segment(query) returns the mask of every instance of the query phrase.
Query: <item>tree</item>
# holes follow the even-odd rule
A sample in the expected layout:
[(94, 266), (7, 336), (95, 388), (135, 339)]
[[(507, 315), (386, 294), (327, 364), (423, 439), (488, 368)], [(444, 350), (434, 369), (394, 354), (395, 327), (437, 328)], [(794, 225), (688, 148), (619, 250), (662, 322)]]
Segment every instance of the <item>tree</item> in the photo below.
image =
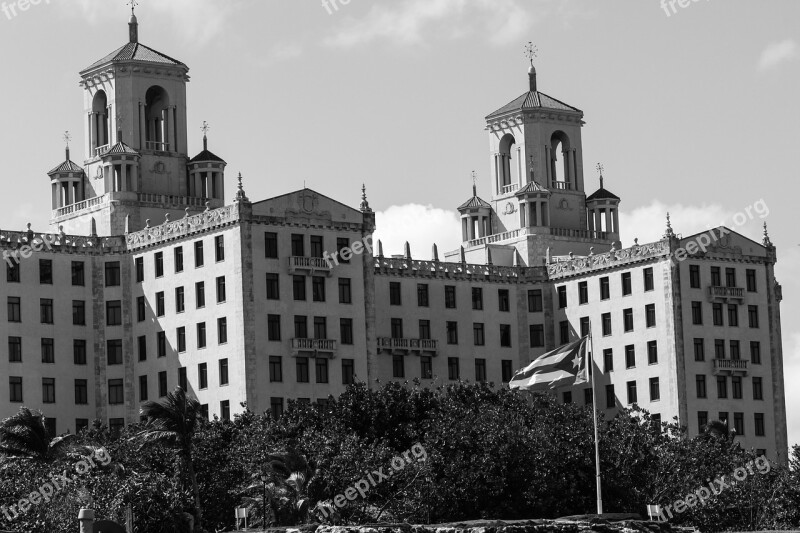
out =
[(27, 459), (45, 462), (49, 462), (68, 453), (72, 448), (75, 438), (74, 434), (61, 437), (50, 435), (45, 424), (45, 416), (40, 412), (34, 412), (23, 406), (17, 414), (0, 422), (0, 452), (10, 458), (15, 459)]
[(148, 419), (145, 426), (136, 438), (142, 439), (142, 446), (158, 443), (165, 445), (173, 449), (177, 452), (182, 471), (188, 476), (194, 498), (195, 524), (195, 531), (202, 531), (202, 509), (198, 484), (193, 461), (193, 438), (202, 419), (201, 410), (201, 404), (194, 398), (188, 397), (183, 389), (178, 387), (175, 391), (168, 394), (163, 402), (150, 401), (142, 405), (140, 414)]

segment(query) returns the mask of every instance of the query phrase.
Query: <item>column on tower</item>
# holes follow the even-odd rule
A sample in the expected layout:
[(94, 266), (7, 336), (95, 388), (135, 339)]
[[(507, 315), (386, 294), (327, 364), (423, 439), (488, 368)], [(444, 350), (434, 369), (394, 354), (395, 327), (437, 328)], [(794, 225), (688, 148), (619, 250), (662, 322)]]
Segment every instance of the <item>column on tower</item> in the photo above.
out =
[(494, 153), (494, 167), (496, 179), (497, 191), (497, 195), (501, 194), (502, 188), (501, 190), (502, 185), (500, 168), (499, 159), (499, 153)]
[(171, 151), (172, 141), (171, 123), (170, 119), (171, 109), (168, 107), (162, 111), (163, 117), (164, 140), (165, 146), (162, 148), (166, 151)]
[(611, 233), (613, 232), (612, 223), (612, 218), (611, 207), (606, 207), (605, 212), (606, 232)]
[(578, 185), (577, 158), (577, 149), (573, 148), (571, 153), (572, 157), (572, 177), (570, 181), (571, 185), (571, 188), (578, 189)]
[(595, 231), (600, 232), (602, 231), (602, 209), (598, 208), (595, 211)]
[(105, 122), (104, 133), (104, 145), (114, 145), (114, 137), (116, 132), (115, 128), (115, 124), (113, 110), (114, 102), (110, 102), (107, 107), (107, 113)]
[(128, 191), (128, 173), (127, 168), (128, 170), (128, 165), (123, 161), (120, 165), (120, 186), (121, 184), (120, 191)]
[(142, 101), (139, 104), (139, 149), (146, 149), (146, 120), (145, 105)]
[(178, 120), (178, 113), (177, 106), (172, 106), (172, 118), (171, 122), (173, 126), (173, 133), (172, 137), (173, 139), (173, 143), (171, 147), (172, 152), (179, 152), (178, 139), (179, 135)]
[(590, 232), (596, 231), (595, 230), (594, 210), (595, 209), (592, 208), (588, 209), (588, 228)]
[(527, 227), (528, 208), (528, 204), (526, 202), (522, 202), (519, 207), (520, 213), (520, 227)]
[(613, 233), (617, 233), (618, 234), (620, 233), (619, 220), (619, 209), (614, 207), (613, 212)]
[(97, 114), (94, 112), (89, 112), (89, 124), (90, 148), (90, 152), (89, 156), (92, 157), (95, 155), (95, 151), (98, 146), (97, 141)]

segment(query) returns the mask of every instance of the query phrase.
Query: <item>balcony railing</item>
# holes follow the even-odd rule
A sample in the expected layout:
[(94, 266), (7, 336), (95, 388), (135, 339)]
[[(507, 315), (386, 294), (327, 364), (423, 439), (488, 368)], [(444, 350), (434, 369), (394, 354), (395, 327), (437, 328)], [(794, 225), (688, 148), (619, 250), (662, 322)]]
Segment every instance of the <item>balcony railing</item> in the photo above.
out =
[(150, 150), (159, 151), (163, 151), (168, 152), (170, 147), (169, 143), (153, 141), (146, 141), (145, 143), (146, 149)]
[(551, 180), (551, 187), (552, 189), (561, 190), (571, 190), (574, 188), (573, 187), (572, 183), (568, 182), (564, 182), (558, 181), (553, 180), (552, 182)]
[(105, 144), (107, 145), (100, 146), (96, 148), (95, 149), (95, 155), (96, 157), (100, 157), (106, 153), (110, 148), (110, 144)]
[(390, 352), (394, 353), (399, 352), (429, 352), (434, 354), (438, 353), (438, 340), (422, 339), (394, 338), (386, 337), (378, 338), (378, 350)]
[(740, 300), (744, 300), (744, 288), (734, 287), (710, 286), (708, 291), (710, 300), (727, 300), (731, 299)]
[(605, 232), (576, 229), (550, 227), (544, 226), (535, 226), (533, 227), (522, 228), (492, 235), (468, 241), (467, 246), (469, 248), (502, 242), (528, 235), (549, 235), (561, 237), (597, 240), (609, 240), (609, 234)]
[(505, 185), (501, 187), (501, 194), (509, 194), (519, 189), (519, 185), (517, 184), (508, 184), (510, 185)]
[(739, 359), (728, 359), (714, 358), (714, 371), (715, 375), (726, 374), (738, 374), (747, 375), (748, 371), (748, 361)]
[(312, 273), (321, 272), (330, 275), (333, 265), (323, 258), (309, 257), (303, 257), (293, 256), (289, 258), (289, 273), (302, 272), (307, 272)]
[(57, 218), (71, 214), (77, 213), (82, 211), (104, 203), (107, 199), (106, 195), (96, 197), (85, 200), (54, 210), (53, 214), (53, 218)]
[(323, 356), (333, 357), (337, 351), (337, 341), (328, 339), (318, 339), (296, 338), (291, 340), (291, 348), (294, 355), (297, 355), (301, 352), (312, 353), (314, 357)]

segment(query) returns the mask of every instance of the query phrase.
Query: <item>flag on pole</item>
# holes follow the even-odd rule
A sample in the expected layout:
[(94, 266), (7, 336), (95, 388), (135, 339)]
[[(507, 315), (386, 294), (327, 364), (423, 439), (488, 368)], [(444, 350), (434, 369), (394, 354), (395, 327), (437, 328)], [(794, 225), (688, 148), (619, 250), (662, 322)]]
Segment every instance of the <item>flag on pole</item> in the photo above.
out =
[(565, 385), (579, 384), (588, 382), (588, 366), (586, 361), (587, 347), (586, 338), (582, 338), (541, 356), (515, 374), (509, 384), (511, 389), (518, 389), (532, 391), (539, 391), (552, 389)]

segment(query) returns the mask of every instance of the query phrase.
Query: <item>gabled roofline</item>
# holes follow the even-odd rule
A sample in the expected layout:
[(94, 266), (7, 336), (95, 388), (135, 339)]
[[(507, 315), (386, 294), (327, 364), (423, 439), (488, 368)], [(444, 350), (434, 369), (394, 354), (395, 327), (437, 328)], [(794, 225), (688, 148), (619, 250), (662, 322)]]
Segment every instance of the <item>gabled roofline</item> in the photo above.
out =
[(259, 201), (252, 204), (253, 206), (282, 198), (293, 195), (305, 191), (310, 191), (314, 193), (323, 198), (343, 207), (351, 210), (356, 213), (363, 214), (359, 209), (356, 209), (341, 202), (331, 198), (315, 190), (306, 187), (304, 188), (293, 191), (277, 196)]

